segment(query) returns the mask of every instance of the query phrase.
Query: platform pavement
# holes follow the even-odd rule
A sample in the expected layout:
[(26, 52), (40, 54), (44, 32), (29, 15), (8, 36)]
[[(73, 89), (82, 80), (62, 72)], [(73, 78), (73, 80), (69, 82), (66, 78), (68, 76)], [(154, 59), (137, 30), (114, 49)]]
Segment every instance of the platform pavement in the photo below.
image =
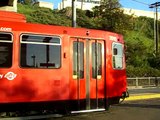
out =
[(129, 97), (124, 100), (126, 101), (131, 101), (140, 100), (153, 99), (160, 98), (160, 87), (144, 87), (141, 86), (137, 87), (128, 87), (129, 95)]

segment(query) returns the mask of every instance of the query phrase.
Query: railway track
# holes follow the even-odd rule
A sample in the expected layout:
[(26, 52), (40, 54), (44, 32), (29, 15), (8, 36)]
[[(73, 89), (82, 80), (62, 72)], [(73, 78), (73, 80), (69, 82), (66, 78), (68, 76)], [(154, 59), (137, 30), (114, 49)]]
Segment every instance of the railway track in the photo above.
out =
[(41, 119), (54, 118), (59, 118), (64, 116), (60, 114), (48, 114), (46, 115), (32, 115), (28, 116), (14, 117), (0, 117), (0, 120), (37, 120)]

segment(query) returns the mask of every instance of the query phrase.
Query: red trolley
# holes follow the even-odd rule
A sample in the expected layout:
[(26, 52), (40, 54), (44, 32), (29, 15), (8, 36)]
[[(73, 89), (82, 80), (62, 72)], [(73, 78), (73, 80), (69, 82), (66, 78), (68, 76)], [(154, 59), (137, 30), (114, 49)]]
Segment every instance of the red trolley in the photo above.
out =
[(126, 70), (125, 66), (124, 43), (122, 35), (105, 31), (80, 28), (75, 28), (60, 26), (56, 26), (37, 24), (26, 23), (25, 17), (20, 14), (12, 12), (0, 11), (0, 97), (0, 111), (30, 110), (66, 110), (74, 112), (87, 111), (94, 111), (105, 110), (111, 104), (118, 103), (120, 98), (126, 97)]

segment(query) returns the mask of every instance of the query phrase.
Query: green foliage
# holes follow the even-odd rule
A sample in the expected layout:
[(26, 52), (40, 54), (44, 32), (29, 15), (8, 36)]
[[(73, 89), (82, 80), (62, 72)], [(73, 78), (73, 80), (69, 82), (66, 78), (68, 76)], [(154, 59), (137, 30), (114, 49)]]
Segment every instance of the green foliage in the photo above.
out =
[(124, 14), (122, 9), (120, 8), (121, 6), (118, 1), (119, 0), (105, 0), (103, 4), (94, 8), (93, 9), (94, 17), (99, 19), (97, 24), (101, 25), (98, 27), (103, 30), (107, 30), (120, 33), (123, 34), (128, 30), (130, 30), (132, 28), (131, 19), (132, 21), (132, 16), (126, 15)]
[(152, 67), (160, 70), (160, 55), (159, 53), (156, 57), (155, 54), (151, 54), (148, 58), (149, 65)]
[(21, 14), (27, 15), (31, 13), (36, 10), (34, 6), (27, 5), (18, 3), (18, 13), (23, 13)]
[(151, 77), (156, 77), (160, 76), (160, 74), (159, 69), (156, 69), (148, 66), (142, 67), (135, 67), (131, 65), (128, 65), (127, 68), (127, 76), (132, 77), (138, 77), (136, 76), (140, 77), (139, 76), (143, 77), (147, 77), (148, 75), (148, 77), (153, 76)]
[(68, 17), (61, 14), (61, 10), (60, 12), (56, 10), (53, 10), (46, 8), (35, 6), (26, 5), (18, 4), (18, 12), (21, 13), (25, 14), (27, 18), (27, 22), (34, 23), (48, 24), (51, 25), (58, 25), (69, 26), (71, 25), (71, 21), (72, 20), (68, 19)]
[(132, 66), (139, 67), (148, 66), (149, 62), (148, 64), (148, 56), (154, 52), (154, 48), (153, 41), (150, 39), (149, 39), (142, 34), (137, 33), (139, 32), (130, 31), (130, 33), (129, 31), (127, 35), (126, 33), (126, 39), (125, 37), (126, 45), (126, 49), (127, 47), (126, 54), (127, 64), (130, 65), (134, 65)]
[(135, 18), (134, 23), (135, 25), (134, 30), (140, 32), (144, 34), (149, 38), (153, 39), (154, 37), (154, 29), (153, 31), (154, 25), (154, 19), (145, 17), (144, 16), (140, 16), (142, 17)]
[(96, 24), (94, 23), (94, 19), (90, 17), (90, 19), (87, 15), (86, 17), (87, 11), (83, 11), (79, 9), (77, 9), (77, 25), (82, 27), (89, 28), (96, 28)]
[[(127, 71), (127, 75), (131, 77), (142, 76), (156, 76), (158, 70), (157, 68), (150, 66), (149, 57), (154, 51), (154, 47), (153, 40), (145, 36), (143, 32), (141, 33), (138, 31), (127, 31), (129, 32), (125, 35), (125, 39), (126, 45), (125, 43), (127, 50), (126, 48), (126, 53)], [(156, 72), (151, 72), (154, 71)], [(152, 74), (155, 73), (156, 73), (156, 74)], [(155, 70), (153, 69), (155, 68)]]

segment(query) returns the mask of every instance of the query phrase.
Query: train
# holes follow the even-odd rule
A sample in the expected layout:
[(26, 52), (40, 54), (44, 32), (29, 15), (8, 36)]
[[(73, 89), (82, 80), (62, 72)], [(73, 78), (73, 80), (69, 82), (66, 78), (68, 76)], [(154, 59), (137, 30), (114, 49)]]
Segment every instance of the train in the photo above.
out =
[(125, 54), (125, 50), (123, 36), (119, 34), (107, 31), (82, 28), (77, 28), (52, 25), (46, 25), (35, 23), (27, 23), (25, 15), (14, 12), (4, 11), (0, 11), (0, 112), (39, 110), (68, 111), (72, 113), (107, 110), (110, 105), (119, 103), (121, 98), (123, 99), (128, 96), (127, 89)]

